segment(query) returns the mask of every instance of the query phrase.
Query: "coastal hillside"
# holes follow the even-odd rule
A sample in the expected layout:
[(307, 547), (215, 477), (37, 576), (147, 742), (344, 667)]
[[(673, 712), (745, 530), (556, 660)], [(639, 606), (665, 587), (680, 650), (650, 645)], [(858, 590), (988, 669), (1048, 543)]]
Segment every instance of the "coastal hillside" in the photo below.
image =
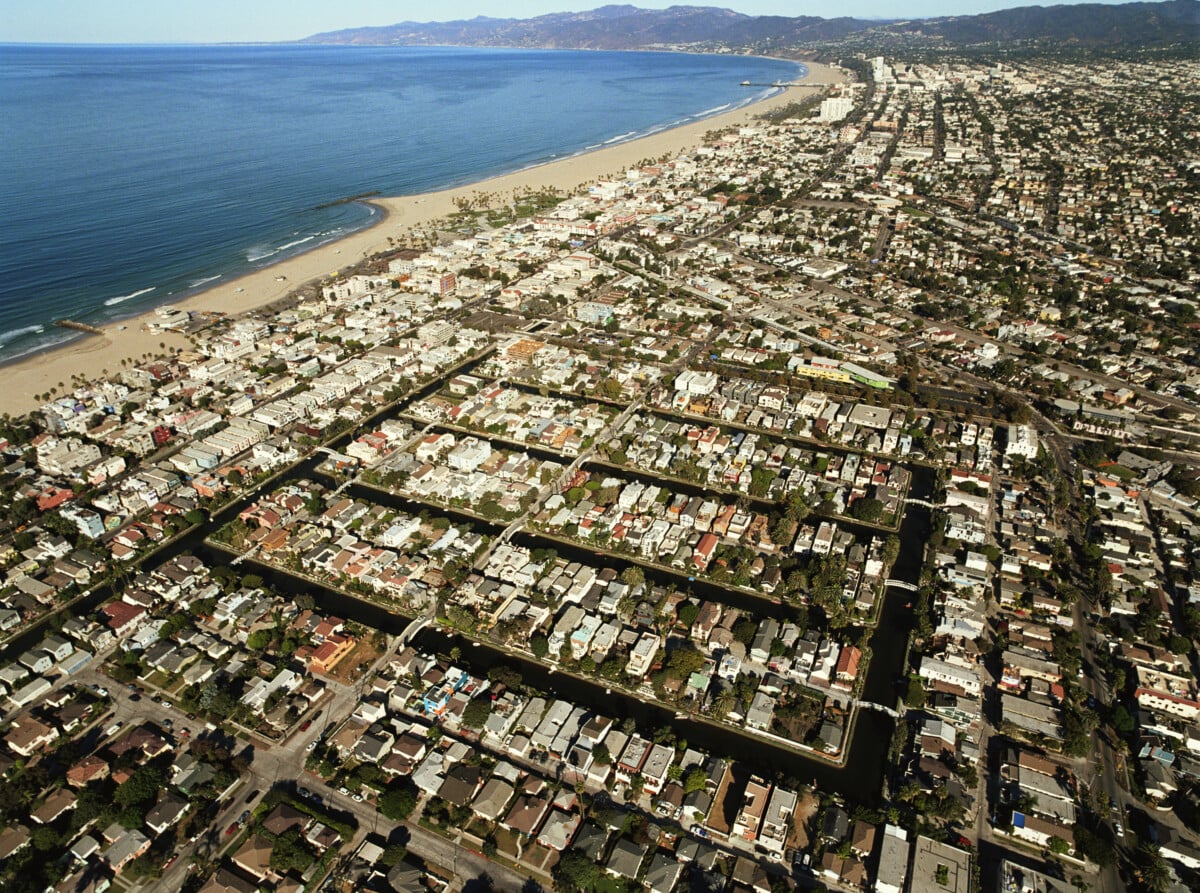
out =
[(403, 22), (389, 26), (356, 28), (316, 35), (306, 39), (304, 43), (381, 45), (450, 45), (596, 49), (614, 50), (719, 43), (742, 47), (779, 39), (795, 42), (836, 39), (868, 28), (874, 23), (850, 18), (827, 19), (812, 17), (747, 16), (728, 9), (693, 6), (675, 6), (664, 10), (642, 9), (629, 5), (611, 5), (576, 13), (554, 13), (527, 19), (508, 19), (485, 17), (449, 22)]
[(881, 22), (850, 18), (748, 16), (729, 9), (695, 6), (674, 6), (664, 10), (641, 9), (630, 5), (611, 5), (584, 12), (549, 14), (528, 19), (480, 18), (445, 22), (402, 22), (388, 26), (353, 28), (313, 35), (302, 43), (345, 45), (439, 45), (627, 50), (657, 48), (762, 49), (809, 45), (852, 37), (877, 40), (934, 41), (941, 45), (972, 46), (992, 44), (1043, 43), (1068, 46), (1101, 47), (1163, 45), (1200, 40), (1200, 0), (1170, 0), (1161, 3), (1085, 4), (1048, 7), (1030, 6), (977, 15)]
[(970, 45), (985, 43), (1040, 41), (1091, 46), (1148, 45), (1200, 40), (1200, 3), (1195, 0), (1171, 0), (1163, 3), (1135, 3), (1108, 5), (1096, 3), (1047, 7), (1029, 6), (970, 16), (952, 17), (892, 24), (883, 29), (897, 33), (924, 33), (955, 44)]

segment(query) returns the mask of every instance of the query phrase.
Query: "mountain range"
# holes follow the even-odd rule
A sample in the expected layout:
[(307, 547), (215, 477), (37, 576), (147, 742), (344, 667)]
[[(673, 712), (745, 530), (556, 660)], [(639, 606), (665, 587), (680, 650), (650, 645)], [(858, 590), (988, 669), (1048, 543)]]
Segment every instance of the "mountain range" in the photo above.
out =
[(626, 50), (655, 48), (756, 49), (811, 46), (853, 37), (931, 41), (953, 46), (1042, 42), (1066, 46), (1107, 47), (1127, 45), (1159, 45), (1200, 41), (1200, 0), (1170, 0), (1158, 3), (1137, 2), (1115, 5), (1091, 3), (1047, 7), (1029, 6), (976, 15), (883, 21), (846, 18), (748, 16), (729, 9), (695, 6), (673, 6), (666, 9), (642, 9), (629, 5), (610, 5), (583, 12), (554, 13), (527, 19), (481, 17), (449, 22), (402, 22), (388, 26), (353, 28), (314, 35), (301, 41), (310, 44), (365, 45), (442, 45)]

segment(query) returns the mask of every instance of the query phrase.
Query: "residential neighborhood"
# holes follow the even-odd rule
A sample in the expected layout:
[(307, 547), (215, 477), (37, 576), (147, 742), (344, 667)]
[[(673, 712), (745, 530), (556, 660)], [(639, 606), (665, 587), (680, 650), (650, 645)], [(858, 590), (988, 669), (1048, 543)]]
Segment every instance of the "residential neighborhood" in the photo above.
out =
[(838, 53), (842, 81), (748, 127), (713, 132), (694, 150), (634, 167), (571, 193), (522, 197), (522, 211), (475, 206), (261, 312), (189, 321), (187, 348), (132, 362), (102, 381), (75, 381), (28, 416), (0, 421), (0, 777), (0, 888), (54, 891), (546, 890), (627, 891), (1186, 891), (1200, 884), (1200, 466), (1196, 152), (1194, 60), (861, 53)]

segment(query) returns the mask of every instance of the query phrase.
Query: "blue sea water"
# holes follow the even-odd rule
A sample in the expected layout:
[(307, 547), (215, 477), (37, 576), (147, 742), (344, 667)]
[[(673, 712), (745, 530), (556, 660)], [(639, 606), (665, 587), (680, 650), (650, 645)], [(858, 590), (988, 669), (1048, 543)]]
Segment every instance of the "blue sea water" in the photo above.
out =
[(413, 194), (471, 182), (701, 118), (760, 98), (764, 90), (738, 85), (795, 79), (803, 66), (771, 59), (708, 55), (483, 49), (244, 46), (105, 47), (0, 45), (0, 360), (39, 350), (71, 336), (52, 324), (61, 316), (96, 323), (127, 317), (367, 226), (374, 212), (361, 204), (320, 205), (360, 193)]

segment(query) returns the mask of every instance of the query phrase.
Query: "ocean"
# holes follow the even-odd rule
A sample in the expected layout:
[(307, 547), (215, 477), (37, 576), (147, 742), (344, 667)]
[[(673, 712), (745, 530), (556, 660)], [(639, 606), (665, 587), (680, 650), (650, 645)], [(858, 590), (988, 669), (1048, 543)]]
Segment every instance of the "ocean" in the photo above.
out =
[(52, 323), (63, 316), (97, 325), (130, 316), (303, 251), (369, 224), (374, 211), (358, 203), (327, 204), (358, 194), (410, 195), (468, 183), (717, 114), (760, 98), (765, 88), (739, 86), (794, 79), (804, 72), (800, 64), (742, 56), (449, 48), (246, 46), (0, 46), (0, 362), (28, 354), (73, 337)]

